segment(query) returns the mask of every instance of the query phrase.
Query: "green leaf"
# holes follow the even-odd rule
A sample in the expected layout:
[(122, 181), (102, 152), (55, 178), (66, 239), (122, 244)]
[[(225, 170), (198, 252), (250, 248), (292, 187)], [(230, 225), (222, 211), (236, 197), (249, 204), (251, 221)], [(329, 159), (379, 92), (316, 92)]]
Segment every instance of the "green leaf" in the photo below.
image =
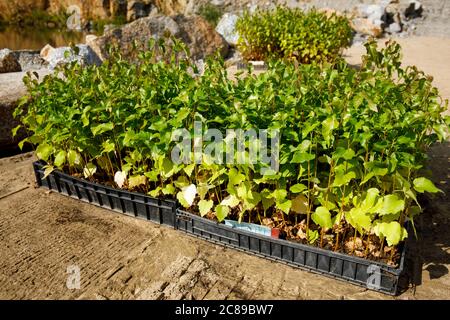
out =
[(142, 185), (145, 185), (146, 183), (146, 179), (145, 175), (133, 175), (135, 176), (130, 176), (128, 179), (128, 185), (130, 189), (132, 189)]
[(82, 160), (81, 155), (77, 152), (74, 150), (69, 150), (67, 153), (67, 159), (70, 166), (80, 165)]
[(60, 168), (65, 164), (66, 158), (66, 151), (62, 150), (56, 155), (54, 163), (54, 165), (59, 168)]
[(168, 183), (170, 184), (165, 185), (163, 189), (161, 190), (164, 195), (175, 195), (176, 191), (176, 190), (173, 184), (172, 183)]
[(284, 200), (287, 196), (287, 191), (284, 189), (275, 189), (271, 194), (272, 197), (277, 201), (279, 201)]
[(352, 179), (356, 178), (356, 176), (355, 172), (351, 171), (345, 174), (341, 171), (337, 171), (335, 177), (333, 184), (333, 187), (339, 187), (348, 184)]
[(443, 194), (443, 191), (437, 188), (433, 183), (433, 182), (428, 179), (424, 177), (420, 177), (415, 179), (414, 179), (413, 183), (415, 191), (422, 193), (426, 192), (433, 193), (442, 192)]
[(296, 213), (301, 214), (307, 214), (309, 205), (309, 202), (307, 198), (303, 195), (299, 195), (293, 199), (292, 202), (291, 210)]
[(386, 222), (377, 222), (374, 227), (374, 231), (377, 236), (381, 238), (385, 238), (389, 246), (396, 245), (402, 241), (407, 238), (408, 234), (405, 228), (403, 228), (397, 221), (393, 221), (388, 223)]
[(94, 136), (99, 135), (105, 132), (113, 130), (114, 126), (114, 124), (112, 123), (103, 123), (91, 128), (91, 130)]
[[(149, 193), (149, 195), (153, 197), (157, 197), (159, 196), (161, 191), (161, 187), (158, 186), (158, 187), (153, 190), (152, 189)], [(178, 194), (177, 197), (178, 199)]]
[(236, 197), (233, 195), (229, 195), (221, 201), (220, 205), (226, 206), (230, 206), (228, 207), (233, 208), (237, 206), (240, 202), (240, 200)]
[(19, 124), (19, 125), (14, 128), (13, 128), (11, 132), (12, 132), (12, 137), (15, 137), (16, 136), (18, 131), (18, 130), (23, 126)]
[(374, 207), (375, 203), (376, 200), (379, 194), (379, 190), (376, 188), (370, 188), (367, 192), (365, 198), (362, 202), (360, 206), (361, 210), (364, 211), (370, 211)]
[(399, 199), (398, 195), (392, 194), (391, 195), (387, 195), (383, 197), (383, 205), (380, 211), (380, 215), (394, 214), (404, 210), (405, 206), (405, 203), (403, 199)]
[(46, 161), (48, 161), (49, 158), (53, 151), (53, 147), (51, 145), (45, 144), (41, 144), (37, 147), (36, 152), (36, 154), (39, 159)]
[(97, 168), (93, 163), (89, 162), (90, 163), (86, 164), (83, 170), (84, 177), (87, 178), (91, 177), (92, 176), (96, 173), (97, 169)]
[(206, 215), (211, 209), (213, 206), (213, 201), (211, 200), (200, 200), (198, 204), (200, 213), (202, 217)]
[(169, 159), (165, 157), (161, 160), (161, 167), (162, 171), (161, 174), (166, 178), (170, 178), (174, 173), (174, 168), (175, 166), (173, 162)]
[(231, 168), (228, 174), (229, 182), (233, 185), (237, 185), (244, 181), (245, 177), (246, 176), (238, 172), (235, 168)]
[(303, 184), (296, 184), (290, 187), (290, 192), (295, 193), (299, 193), (307, 189), (307, 187)]
[(329, 145), (331, 141), (332, 135), (333, 130), (334, 130), (339, 126), (339, 122), (336, 119), (334, 115), (333, 116), (328, 118), (322, 122), (322, 134), (325, 140), (327, 145)]
[(211, 185), (202, 183), (197, 186), (197, 193), (198, 193), (201, 200), (203, 200), (208, 192), (209, 190), (214, 188), (214, 185)]
[(347, 149), (340, 147), (338, 147), (334, 153), (332, 154), (333, 159), (337, 160), (341, 158), (345, 159), (346, 160), (350, 160), (354, 158), (355, 154), (355, 152), (351, 149)]
[(274, 205), (275, 201), (272, 197), (271, 194), (271, 192), (267, 189), (265, 189), (260, 193), (261, 197), (261, 201), (265, 212), (266, 211), (270, 208), (270, 207)]
[(45, 168), (44, 170), (44, 174), (42, 179), (46, 179), (54, 170), (54, 167), (51, 165), (47, 165), (43, 167)]
[(277, 208), (287, 214), (289, 214), (292, 205), (292, 201), (290, 200), (283, 200), (281, 201), (277, 201), (276, 204), (276, 208)]
[(346, 220), (356, 229), (361, 233), (363, 233), (363, 229), (369, 232), (372, 227), (372, 220), (369, 214), (368, 214), (359, 208), (352, 208), (345, 216)]
[(177, 198), (177, 199), (184, 208), (189, 208), (191, 206), (186, 200), (184, 197), (183, 192), (181, 191), (179, 191), (176, 196)]
[(291, 163), (302, 163), (310, 161), (315, 159), (315, 155), (313, 154), (301, 152), (297, 151), (298, 152), (295, 152), (291, 161)]
[(331, 214), (327, 208), (320, 206), (322, 207), (317, 207), (315, 211), (311, 216), (312, 220), (323, 228), (330, 228), (332, 227)]
[(313, 230), (309, 229), (307, 233), (307, 237), (308, 241), (309, 244), (313, 244), (318, 240), (319, 236), (319, 234), (317, 230)]
[(115, 150), (115, 144), (108, 139), (108, 140), (103, 142), (102, 145), (103, 148), (102, 153), (106, 153), (111, 152)]
[(195, 167), (195, 163), (191, 163), (193, 164), (190, 164), (184, 167), (183, 169), (184, 171), (187, 175), (187, 176), (191, 176), (192, 173)]
[(230, 211), (230, 209), (228, 206), (218, 205), (215, 209), (215, 214), (219, 222), (222, 222), (228, 215)]
[(179, 176), (174, 182), (174, 183), (176, 187), (182, 189), (180, 188), (186, 187), (190, 184), (189, 180), (184, 176)]

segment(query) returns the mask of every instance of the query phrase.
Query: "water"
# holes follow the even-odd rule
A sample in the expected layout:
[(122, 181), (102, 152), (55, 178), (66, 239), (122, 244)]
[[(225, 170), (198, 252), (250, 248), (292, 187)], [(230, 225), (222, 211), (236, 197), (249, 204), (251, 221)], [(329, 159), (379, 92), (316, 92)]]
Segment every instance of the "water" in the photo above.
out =
[(71, 43), (75, 44), (84, 42), (85, 34), (82, 32), (78, 32), (55, 28), (35, 28), (7, 27), (0, 30), (0, 49), (7, 48), (14, 50), (22, 50), (26, 49), (31, 50), (41, 50), (47, 43), (55, 47), (67, 46)]

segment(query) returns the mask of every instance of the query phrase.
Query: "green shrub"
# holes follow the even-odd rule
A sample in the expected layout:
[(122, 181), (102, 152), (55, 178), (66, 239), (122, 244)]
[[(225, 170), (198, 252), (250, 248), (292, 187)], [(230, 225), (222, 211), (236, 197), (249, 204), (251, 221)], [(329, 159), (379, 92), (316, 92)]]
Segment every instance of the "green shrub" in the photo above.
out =
[(308, 12), (304, 12), (299, 9), (292, 9), (279, 7), (273, 11), (258, 11), (252, 14), (246, 12), (237, 22), (236, 29), (240, 36), (237, 46), (245, 59), (250, 60), (266, 60), (270, 58), (284, 58), (295, 59), (301, 63), (333, 61), (339, 56), (341, 50), (349, 45), (352, 37), (352, 30), (347, 18), (333, 14), (329, 16), (314, 9)]
[(54, 27), (65, 27), (67, 19), (69, 15), (62, 11), (52, 14), (44, 10), (40, 10), (36, 9), (26, 13), (19, 13), (8, 21), (6, 23), (10, 25), (18, 25), (27, 27), (31, 27), (46, 28), (51, 25)]
[(121, 15), (117, 15), (112, 18), (102, 19), (98, 19), (92, 20), (92, 30), (97, 34), (103, 35), (105, 28), (106, 25), (114, 25), (118, 27), (126, 24), (127, 22), (126, 16)]
[(221, 9), (214, 5), (209, 3), (202, 5), (198, 10), (197, 14), (201, 16), (215, 27), (220, 19), (222, 15), (222, 13)]
[[(62, 69), (59, 76), (47, 75), (41, 83), (29, 77), (25, 79), (30, 94), (15, 111), (31, 136), (25, 140), (37, 145), (36, 156), (47, 162), (46, 175), (55, 168), (90, 179), (155, 196), (177, 198), (187, 209), (221, 221), (226, 218), (261, 223), (280, 228), (290, 240), (306, 242), (330, 249), (393, 263), (398, 259), (397, 245), (408, 235), (403, 223), (408, 219), (412, 222), (421, 209), (416, 196), (422, 192), (439, 192), (430, 180), (422, 176), (427, 148), (436, 141), (444, 141), (448, 133), (448, 124), (441, 114), (446, 109), (430, 79), (414, 67), (401, 68), (399, 44), (391, 43), (384, 49), (378, 50), (375, 41), (366, 44), (367, 54), (359, 71), (340, 61), (336, 64), (290, 64), (280, 61), (270, 63), (268, 71), (259, 75), (242, 75), (237, 81), (229, 80), (221, 58), (209, 60), (203, 76), (193, 76), (196, 66), (180, 56), (181, 44), (175, 41), (174, 48), (156, 47), (151, 51), (139, 54), (140, 64), (129, 63), (116, 54), (100, 67), (82, 67), (74, 63)], [(260, 175), (263, 164), (216, 164), (205, 159), (199, 164), (174, 164), (169, 156), (175, 143), (170, 138), (175, 129), (184, 128), (193, 131), (193, 121), (202, 120), (204, 130), (214, 128), (281, 129), (280, 170), (270, 175)], [(118, 176), (126, 179), (123, 185), (115, 180)], [(154, 59), (163, 53), (164, 59)], [(391, 251), (382, 250), (386, 244)]]

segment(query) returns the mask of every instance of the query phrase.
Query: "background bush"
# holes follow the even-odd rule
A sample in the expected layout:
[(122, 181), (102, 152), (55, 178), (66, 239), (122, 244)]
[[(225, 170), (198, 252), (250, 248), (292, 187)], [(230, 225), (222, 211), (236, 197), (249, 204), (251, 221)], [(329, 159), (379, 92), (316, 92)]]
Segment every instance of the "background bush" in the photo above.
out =
[(197, 14), (201, 16), (215, 27), (219, 21), (222, 15), (222, 11), (219, 7), (214, 5), (210, 3), (207, 3), (203, 5), (198, 9)]
[(279, 7), (273, 11), (257, 11), (252, 14), (247, 12), (237, 21), (236, 28), (240, 36), (237, 46), (245, 59), (250, 60), (265, 60), (269, 58), (291, 58), (303, 63), (333, 61), (339, 56), (341, 50), (349, 45), (352, 37), (352, 31), (348, 19), (333, 13), (329, 16), (314, 9), (308, 12), (297, 9)]

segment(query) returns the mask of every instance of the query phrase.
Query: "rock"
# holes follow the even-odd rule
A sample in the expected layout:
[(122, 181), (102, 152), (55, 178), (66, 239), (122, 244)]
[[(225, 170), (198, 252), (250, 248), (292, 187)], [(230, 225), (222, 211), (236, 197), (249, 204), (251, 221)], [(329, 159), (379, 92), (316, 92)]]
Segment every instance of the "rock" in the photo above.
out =
[(117, 29), (118, 27), (119, 29), (119, 26), (114, 24), (106, 24), (104, 27), (104, 32), (103, 30), (104, 34), (105, 34), (112, 31), (113, 30)]
[(400, 12), (400, 6), (398, 2), (399, 1), (390, 1), (385, 7), (385, 13), (393, 15), (399, 12)]
[[(26, 73), (27, 72), (15, 72), (17, 73), (0, 74), (0, 151), (11, 150), (17, 147), (18, 142), (19, 142), (26, 137), (26, 132), (23, 130), (19, 130), (16, 137), (12, 137), (12, 132), (10, 131), (19, 124), (19, 120), (13, 117), (13, 113), (21, 97), (26, 94), (26, 88), (22, 80)], [(39, 79), (43, 79), (43, 77), (49, 73), (48, 69), (35, 71), (39, 75)]]
[(218, 6), (222, 6), (226, 3), (225, 2), (224, 0), (212, 0), (211, 3), (213, 5)]
[(1, 50), (0, 51), (0, 73), (4, 73), (17, 72), (21, 71), (21, 67), (17, 59), (17, 58), (11, 50), (7, 49), (3, 49)]
[(423, 8), (422, 4), (418, 1), (411, 1), (405, 11), (404, 14), (407, 19), (412, 19), (416, 18), (421, 17), (423, 12)]
[(355, 18), (351, 20), (351, 22), (352, 28), (357, 32), (362, 34), (376, 37), (380, 37), (381, 36), (383, 32), (382, 25), (382, 21), (376, 21), (375, 23), (370, 20), (371, 19), (363, 18)]
[(97, 39), (98, 37), (97, 35), (91, 34), (87, 34), (85, 37), (85, 42), (86, 44), (91, 43)]
[(98, 36), (91, 34), (89, 34), (85, 36), (85, 44), (90, 47), (101, 61), (105, 60), (104, 59), (101, 48), (98, 45), (98, 41), (97, 43)]
[(153, 2), (152, 0), (130, 0), (132, 1), (128, 1), (127, 14), (127, 21), (129, 21), (130, 22), (140, 18), (147, 17), (154, 7)]
[(178, 15), (175, 19), (179, 26), (181, 31), (180, 38), (188, 45), (192, 59), (202, 59), (219, 51), (222, 57), (226, 56), (230, 47), (223, 37), (214, 30), (214, 27), (203, 18), (199, 16), (195, 15), (190, 16)]
[(41, 58), (40, 53), (39, 51), (29, 50), (16, 50), (18, 51), (14, 51), (14, 54), (21, 67), (22, 72), (23, 71), (33, 71), (42, 69), (47, 67), (47, 62), (43, 59)]
[(139, 45), (138, 49), (143, 50), (148, 49), (148, 40), (152, 38), (157, 39), (171, 35), (180, 39), (187, 44), (193, 59), (201, 59), (219, 50), (224, 57), (228, 51), (228, 45), (224, 39), (220, 36), (208, 22), (201, 17), (194, 15), (189, 17), (181, 15), (170, 17), (158, 14), (140, 19), (104, 34), (104, 36), (97, 38), (93, 43), (98, 47), (103, 59), (108, 57), (107, 46), (111, 44), (119, 45), (122, 55), (126, 58), (132, 59), (132, 45), (135, 40)]
[(42, 57), (45, 61), (48, 58), (50, 51), (54, 50), (55, 48), (49, 44), (45, 45), (41, 50), (40, 53), (41, 59)]
[(239, 17), (237, 15), (230, 13), (225, 13), (221, 18), (219, 21), (215, 30), (221, 35), (222, 35), (227, 42), (231, 45), (235, 46), (236, 45), (239, 38), (239, 34), (235, 31), (235, 26), (237, 21)]
[(182, 14), (191, 14), (194, 6), (194, 1), (196, 0), (154, 0), (155, 4), (163, 14), (171, 16), (173, 15)]
[[(95, 64), (96, 65), (101, 65), (101, 60), (98, 56), (89, 45), (81, 44), (75, 46), (79, 49), (77, 54), (72, 48), (68, 47), (64, 47), (54, 48), (47, 44), (41, 51), (41, 56), (44, 60), (48, 62), (48, 66), (51, 70), (55, 69), (58, 65), (66, 64), (73, 61), (77, 61), (82, 64), (89, 65)], [(69, 52), (69, 56), (67, 58), (66, 55), (67, 50)]]
[(108, 9), (107, 2), (109, 2), (109, 15), (113, 17), (127, 16), (127, 4), (129, 0), (110, 0), (108, 1), (102, 0), (102, 4), (106, 11), (108, 16)]
[(373, 4), (369, 5), (363, 4), (365, 5), (359, 5), (358, 7), (359, 17), (369, 19), (370, 21), (381, 20), (382, 17), (385, 11), (385, 7), (381, 5), (377, 4)]
[(400, 33), (402, 31), (402, 27), (399, 23), (395, 22), (391, 24), (390, 24), (388, 29), (389, 33), (393, 34), (396, 33)]

